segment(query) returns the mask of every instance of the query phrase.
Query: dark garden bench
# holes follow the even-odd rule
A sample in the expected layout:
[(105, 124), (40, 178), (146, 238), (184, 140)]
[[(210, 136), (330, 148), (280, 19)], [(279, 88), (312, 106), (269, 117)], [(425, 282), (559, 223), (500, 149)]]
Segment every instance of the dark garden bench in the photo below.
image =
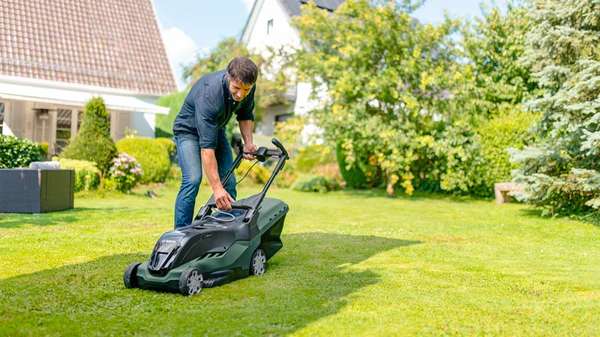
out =
[(74, 186), (75, 174), (74, 170), (58, 169), (47, 169), (17, 168), (15, 169), (0, 169), (0, 212), (9, 213), (37, 213), (69, 209), (73, 208), (74, 200)]

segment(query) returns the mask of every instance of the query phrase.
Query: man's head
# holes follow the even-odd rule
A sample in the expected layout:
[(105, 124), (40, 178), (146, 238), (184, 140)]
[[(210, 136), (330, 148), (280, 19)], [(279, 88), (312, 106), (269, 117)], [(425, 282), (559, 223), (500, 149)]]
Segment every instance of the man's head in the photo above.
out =
[(243, 100), (249, 93), (256, 81), (258, 74), (258, 69), (255, 63), (247, 57), (236, 57), (231, 61), (227, 67), (227, 71), (229, 82), (229, 90), (234, 100), (239, 102)]

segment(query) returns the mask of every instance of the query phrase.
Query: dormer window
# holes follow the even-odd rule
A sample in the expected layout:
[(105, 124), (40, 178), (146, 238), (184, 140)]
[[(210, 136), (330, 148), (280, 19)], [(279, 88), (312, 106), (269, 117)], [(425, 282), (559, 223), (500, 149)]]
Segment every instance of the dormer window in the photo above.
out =
[(267, 33), (268, 35), (271, 34), (271, 33), (273, 29), (273, 19), (269, 19), (267, 23)]

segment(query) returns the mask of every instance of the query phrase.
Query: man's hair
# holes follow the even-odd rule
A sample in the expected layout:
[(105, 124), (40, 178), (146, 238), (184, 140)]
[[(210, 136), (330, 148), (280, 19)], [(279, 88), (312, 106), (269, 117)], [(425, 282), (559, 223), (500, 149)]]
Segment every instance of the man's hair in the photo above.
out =
[(241, 81), (245, 84), (253, 84), (256, 82), (258, 75), (258, 69), (256, 65), (253, 61), (246, 57), (236, 57), (227, 65), (227, 73), (230, 78)]

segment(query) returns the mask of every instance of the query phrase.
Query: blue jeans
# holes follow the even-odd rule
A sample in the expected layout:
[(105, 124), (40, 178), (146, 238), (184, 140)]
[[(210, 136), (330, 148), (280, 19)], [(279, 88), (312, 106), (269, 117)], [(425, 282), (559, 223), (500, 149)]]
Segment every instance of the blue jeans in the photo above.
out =
[[(195, 200), (197, 196), (202, 178), (202, 168), (199, 143), (197, 138), (193, 136), (179, 136), (174, 137), (177, 148), (178, 161), (182, 171), (182, 182), (175, 203), (175, 214), (174, 216), (175, 228), (182, 227), (191, 224), (194, 214)], [(219, 176), (222, 182), (233, 163), (232, 152), (225, 134), (225, 129), (220, 129), (217, 136), (217, 147), (215, 150)], [(235, 176), (233, 175), (224, 186), (225, 190), (235, 199), (237, 195)]]

